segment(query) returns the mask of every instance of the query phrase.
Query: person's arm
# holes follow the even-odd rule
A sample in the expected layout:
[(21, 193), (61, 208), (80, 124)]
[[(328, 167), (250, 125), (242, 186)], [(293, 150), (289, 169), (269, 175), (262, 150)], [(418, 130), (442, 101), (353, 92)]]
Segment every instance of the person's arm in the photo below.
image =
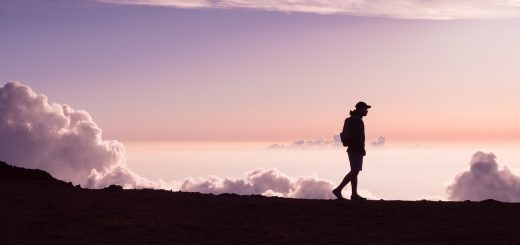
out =
[(363, 131), (362, 123), (361, 120), (351, 119), (349, 125), (351, 136), (352, 142), (351, 140), (350, 146), (353, 151), (361, 153), (364, 153)]
[(350, 118), (346, 118), (344, 122), (344, 123), (343, 127), (342, 132), (349, 133), (350, 133), (349, 124)]

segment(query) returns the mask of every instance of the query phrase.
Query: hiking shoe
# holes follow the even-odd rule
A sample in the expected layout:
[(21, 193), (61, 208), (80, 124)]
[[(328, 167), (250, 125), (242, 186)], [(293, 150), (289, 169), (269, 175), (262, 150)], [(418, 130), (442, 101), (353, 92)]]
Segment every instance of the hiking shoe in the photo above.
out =
[(367, 199), (359, 195), (352, 195), (351, 198), (352, 201), (366, 201)]
[(332, 192), (334, 195), (339, 200), (345, 200), (345, 199), (342, 195), (340, 190), (336, 189), (332, 190)]

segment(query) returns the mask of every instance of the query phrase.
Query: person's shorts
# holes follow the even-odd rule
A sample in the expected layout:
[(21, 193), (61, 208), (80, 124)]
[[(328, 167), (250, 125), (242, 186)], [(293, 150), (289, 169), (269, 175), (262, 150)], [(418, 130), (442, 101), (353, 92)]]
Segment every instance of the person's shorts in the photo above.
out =
[(347, 151), (350, 164), (351, 170), (355, 170), (360, 171), (362, 170), (363, 161), (363, 157), (364, 157), (362, 153), (352, 152), (348, 152)]

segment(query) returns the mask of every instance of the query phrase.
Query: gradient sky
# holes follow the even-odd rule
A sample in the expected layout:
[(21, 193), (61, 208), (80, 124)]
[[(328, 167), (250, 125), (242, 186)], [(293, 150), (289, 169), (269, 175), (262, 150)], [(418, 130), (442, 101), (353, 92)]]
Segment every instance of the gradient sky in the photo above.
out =
[(48, 96), (50, 100), (88, 111), (103, 130), (104, 138), (123, 140), (230, 140), (271, 141), (328, 138), (340, 131), (344, 117), (358, 100), (364, 100), (374, 106), (365, 120), (369, 139), (384, 135), (388, 141), (409, 141), (417, 143), (432, 141), (479, 141), (520, 139), (520, 115), (518, 94), (520, 90), (520, 17), (482, 18), (478, 16), (462, 19), (411, 18), (397, 15), (346, 13), (323, 14), (267, 10), (260, 8), (185, 8), (158, 6), (115, 4), (82, 0), (30, 0), (14, 1), (8, 0), (0, 2), (0, 82), (19, 81)]

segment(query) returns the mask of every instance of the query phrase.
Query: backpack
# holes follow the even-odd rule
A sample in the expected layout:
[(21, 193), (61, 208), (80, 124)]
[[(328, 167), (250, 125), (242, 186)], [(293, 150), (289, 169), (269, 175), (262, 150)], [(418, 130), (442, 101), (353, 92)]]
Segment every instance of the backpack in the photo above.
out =
[(340, 138), (342, 143), (344, 147), (348, 147), (350, 145), (352, 138), (350, 130), (350, 118), (346, 118), (344, 124), (342, 132), (340, 134)]

